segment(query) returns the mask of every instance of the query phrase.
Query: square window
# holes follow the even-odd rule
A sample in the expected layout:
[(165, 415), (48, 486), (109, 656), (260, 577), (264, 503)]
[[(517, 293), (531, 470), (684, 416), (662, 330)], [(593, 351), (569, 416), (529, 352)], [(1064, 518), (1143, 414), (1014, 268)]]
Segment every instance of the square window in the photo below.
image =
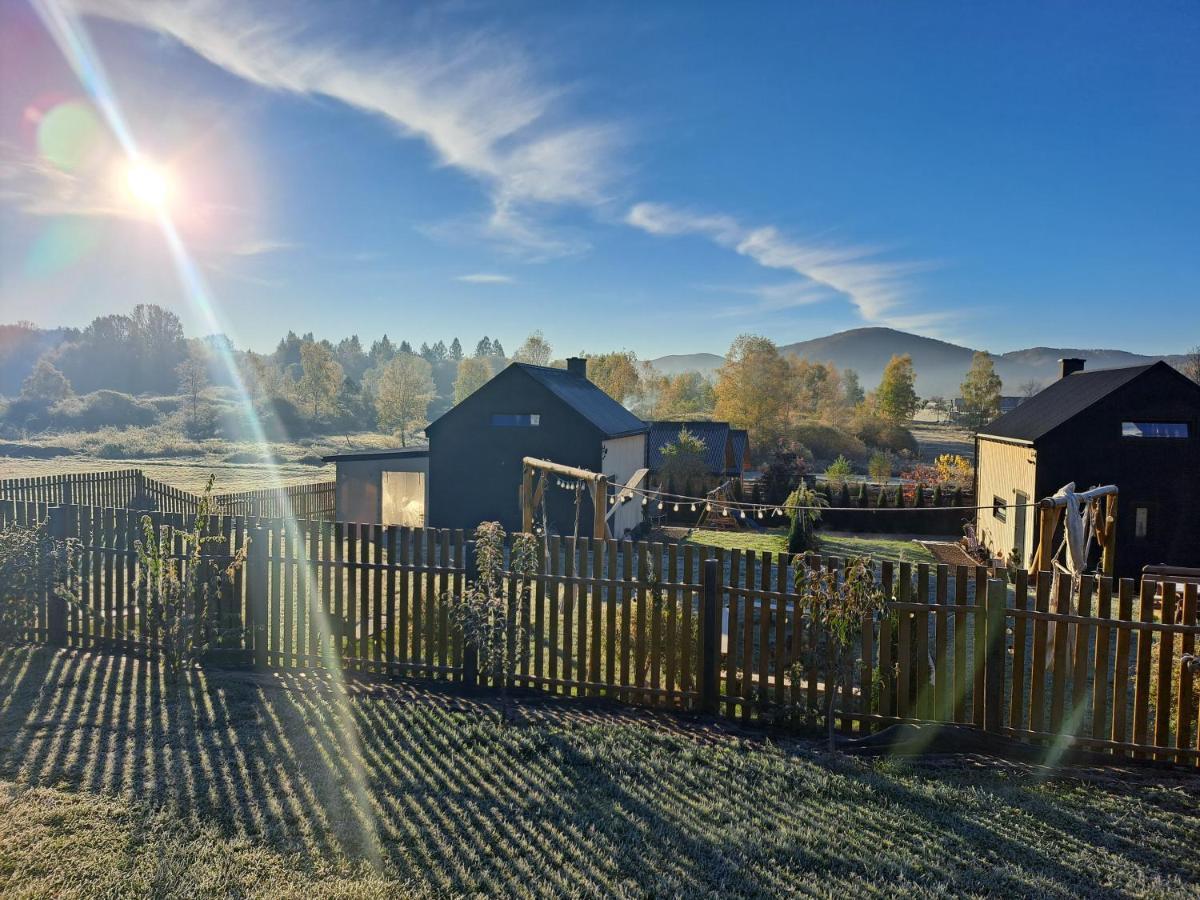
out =
[(1007, 515), (1007, 502), (997, 496), (993, 496), (993, 517), (1000, 521), (1006, 521)]

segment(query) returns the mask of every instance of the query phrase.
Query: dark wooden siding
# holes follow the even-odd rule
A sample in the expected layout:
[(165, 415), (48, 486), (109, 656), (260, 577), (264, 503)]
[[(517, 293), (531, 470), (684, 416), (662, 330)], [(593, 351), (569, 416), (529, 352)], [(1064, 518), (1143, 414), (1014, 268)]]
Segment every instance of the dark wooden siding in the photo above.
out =
[[(1200, 566), (1200, 402), (1200, 393), (1172, 371), (1151, 371), (1105, 398), (1037, 442), (1037, 497), (1046, 497), (1071, 480), (1079, 490), (1111, 482), (1120, 488), (1116, 569), (1119, 576), (1135, 576), (1145, 564), (1163, 563), (1186, 566)], [(1130, 421), (1187, 421), (1191, 437), (1185, 439), (1121, 438), (1121, 422)], [(1135, 508), (1142, 503), (1149, 507), (1148, 534), (1143, 539), (1135, 538)]]
[[(520, 528), (519, 496), (522, 458), (530, 455), (600, 472), (602, 438), (599, 431), (567, 404), (515, 367), (502, 373), (429, 428), (430, 445), (428, 522), (431, 527), (472, 529), (482, 521), (499, 521), (510, 531)], [(571, 533), (574, 527), (575, 507), (570, 493), (551, 486), (546, 495), (552, 532)], [(542, 419), (537, 427), (493, 427), (490, 421), (492, 414), (538, 414)], [(591, 503), (585, 496), (580, 515), (582, 534), (590, 534)]]

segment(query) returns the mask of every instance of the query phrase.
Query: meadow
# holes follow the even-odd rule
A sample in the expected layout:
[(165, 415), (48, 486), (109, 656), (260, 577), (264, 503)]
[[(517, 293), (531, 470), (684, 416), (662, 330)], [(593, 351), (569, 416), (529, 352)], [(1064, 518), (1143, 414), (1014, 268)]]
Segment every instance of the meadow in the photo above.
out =
[(195, 672), (171, 692), (156, 668), (140, 660), (19, 647), (0, 652), (0, 894), (31, 896), (432, 896), (859, 895), (876, 891), (915, 896), (1200, 896), (1200, 864), (1192, 850), (1200, 818), (1195, 805), (1196, 776), (1136, 769), (1048, 771), (1022, 764), (972, 757), (913, 760), (827, 755), (815, 743), (710, 720), (562, 699), (518, 696), (513, 723), (502, 724), (489, 701), (418, 683), (341, 683), (314, 675)]

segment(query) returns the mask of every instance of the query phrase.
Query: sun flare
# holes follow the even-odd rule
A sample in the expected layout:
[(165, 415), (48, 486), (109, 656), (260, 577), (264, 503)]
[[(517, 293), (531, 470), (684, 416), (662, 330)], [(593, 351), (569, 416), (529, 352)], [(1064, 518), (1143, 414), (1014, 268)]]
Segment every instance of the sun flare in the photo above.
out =
[(143, 206), (158, 209), (165, 206), (171, 195), (171, 183), (166, 173), (162, 168), (143, 161), (138, 161), (130, 164), (125, 173), (125, 184), (129, 194), (136, 202)]

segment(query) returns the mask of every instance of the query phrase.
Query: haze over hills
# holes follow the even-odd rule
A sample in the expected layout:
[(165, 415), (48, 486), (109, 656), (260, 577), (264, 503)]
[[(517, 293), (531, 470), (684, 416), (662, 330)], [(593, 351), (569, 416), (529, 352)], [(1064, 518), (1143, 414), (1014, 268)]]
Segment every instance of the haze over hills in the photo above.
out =
[[(888, 360), (895, 354), (911, 354), (917, 376), (917, 392), (922, 397), (937, 396), (954, 397), (970, 364), (974, 349), (885, 327), (865, 327), (837, 333), (823, 337), (781, 346), (780, 351), (819, 362), (831, 362), (839, 368), (852, 368), (858, 372), (864, 388), (870, 389), (876, 385)], [(1111, 349), (1093, 349), (1036, 347), (992, 355), (1006, 394), (1016, 394), (1025, 382), (1036, 381), (1044, 385), (1059, 376), (1058, 359), (1064, 357), (1084, 357), (1090, 370), (1145, 364), (1161, 359), (1178, 365), (1183, 359), (1177, 355), (1149, 356)], [(668, 375), (690, 370), (712, 375), (723, 362), (723, 357), (710, 353), (670, 355), (649, 361)]]

